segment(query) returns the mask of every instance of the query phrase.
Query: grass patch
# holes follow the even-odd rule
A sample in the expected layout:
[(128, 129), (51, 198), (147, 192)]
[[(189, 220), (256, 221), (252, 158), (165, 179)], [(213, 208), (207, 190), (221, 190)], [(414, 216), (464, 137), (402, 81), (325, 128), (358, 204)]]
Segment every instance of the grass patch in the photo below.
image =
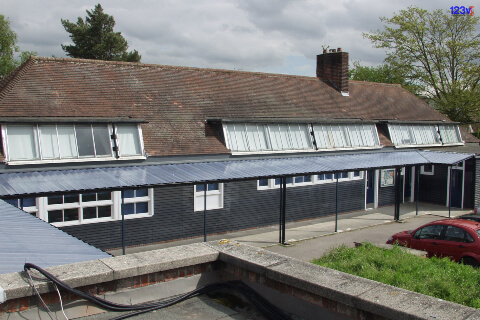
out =
[(409, 254), (403, 247), (395, 246), (392, 250), (382, 249), (366, 242), (362, 247), (350, 248), (343, 246), (332, 249), (323, 257), (313, 260), (312, 263), (386, 284), (475, 308), (480, 308), (480, 269), (475, 269), (469, 266), (456, 263), (447, 258), (433, 258), (427, 259)]

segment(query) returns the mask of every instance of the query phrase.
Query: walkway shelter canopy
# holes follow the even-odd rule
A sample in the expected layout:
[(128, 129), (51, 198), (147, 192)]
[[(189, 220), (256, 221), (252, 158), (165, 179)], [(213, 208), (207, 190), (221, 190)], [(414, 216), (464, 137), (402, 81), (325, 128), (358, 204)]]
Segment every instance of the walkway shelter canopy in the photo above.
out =
[(152, 165), (60, 170), (8, 173), (0, 174), (0, 197), (8, 198), (32, 195), (77, 192), (88, 190), (119, 190), (129, 188), (151, 187), (172, 184), (186, 184), (254, 179), (307, 175), (334, 172), (376, 169), (431, 164), (453, 165), (473, 157), (473, 154), (411, 150), (413, 151), (401, 151), (302, 157), (261, 159), (257, 160), (240, 160)]

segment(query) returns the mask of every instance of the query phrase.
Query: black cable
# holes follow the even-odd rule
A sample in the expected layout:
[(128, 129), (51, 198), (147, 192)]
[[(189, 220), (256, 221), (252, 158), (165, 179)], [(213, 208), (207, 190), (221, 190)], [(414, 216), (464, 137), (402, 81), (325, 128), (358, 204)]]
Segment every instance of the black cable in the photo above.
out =
[(67, 285), (51, 274), (43, 269), (31, 263), (25, 263), (24, 268), (26, 272), (31, 269), (36, 270), (59, 287), (69, 292), (73, 293), (86, 300), (90, 301), (107, 310), (114, 311), (135, 311), (112, 319), (113, 320), (119, 320), (128, 318), (137, 315), (167, 307), (183, 301), (190, 298), (216, 290), (227, 289), (232, 289), (238, 291), (260, 311), (268, 318), (274, 320), (291, 320), (291, 318), (278, 308), (243, 282), (239, 280), (210, 284), (196, 289), (190, 292), (160, 302), (134, 305), (126, 305), (114, 303), (109, 301), (83, 292)]

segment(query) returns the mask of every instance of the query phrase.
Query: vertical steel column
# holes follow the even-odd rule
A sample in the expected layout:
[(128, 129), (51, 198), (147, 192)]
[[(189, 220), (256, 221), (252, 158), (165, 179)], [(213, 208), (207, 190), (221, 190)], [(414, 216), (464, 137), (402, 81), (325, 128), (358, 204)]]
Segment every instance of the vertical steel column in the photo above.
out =
[(338, 183), (339, 177), (338, 179), (338, 174), (336, 174), (336, 199), (335, 216), (335, 232), (339, 231), (338, 230)]
[(416, 182), (415, 194), (416, 193), (415, 199), (416, 197), (416, 215), (418, 215), (419, 211), (419, 198), (420, 180), (420, 167), (418, 166), (415, 167), (416, 180), (417, 184)]
[(282, 206), (282, 244), (285, 244), (286, 223), (286, 177), (283, 177), (282, 180), (283, 189), (282, 191), (283, 195), (282, 197), (283, 201)]
[(400, 189), (400, 172), (401, 172), (400, 168), (395, 168), (395, 202), (394, 219), (395, 221), (399, 221), (400, 219)]
[(282, 224), (283, 218), (282, 220), (283, 214), (283, 181), (281, 177), (280, 180), (280, 187), (279, 189), (280, 195), (279, 216), (279, 243), (282, 243), (282, 230), (283, 232)]
[(206, 209), (207, 203), (207, 188), (208, 186), (206, 182), (204, 185), (204, 242), (208, 241), (207, 240), (207, 217), (206, 213), (207, 207)]
[(451, 218), (451, 212), (452, 194), (452, 166), (449, 166), (449, 199), (448, 203), (449, 211), (449, 218)]
[(124, 256), (125, 254), (125, 222), (124, 203), (125, 203), (124, 196), (124, 190), (121, 190), (121, 206), (122, 224), (122, 252)]

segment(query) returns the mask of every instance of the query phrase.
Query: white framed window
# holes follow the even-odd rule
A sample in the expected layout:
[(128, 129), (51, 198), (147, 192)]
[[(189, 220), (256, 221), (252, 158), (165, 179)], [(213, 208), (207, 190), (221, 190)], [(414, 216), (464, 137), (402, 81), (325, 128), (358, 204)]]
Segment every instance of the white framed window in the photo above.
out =
[(314, 124), (313, 129), (316, 145), (319, 150), (326, 149), (347, 149), (370, 148), (380, 148), (380, 143), (375, 124)]
[(422, 145), (425, 146), (454, 145), (463, 144), (458, 125), (453, 125), (447, 124), (443, 125), (427, 124), (423, 125), (419, 124), (388, 124), (389, 133), (392, 141), (396, 147), (406, 147)]
[(305, 124), (262, 124), (240, 123), (228, 123), (223, 124), (227, 147), (234, 152), (252, 152), (271, 151), (294, 150), (309, 150), (313, 149), (309, 126)]
[(420, 174), (427, 175), (434, 175), (434, 165), (430, 164), (429, 165), (425, 165), (421, 166)]
[[(326, 174), (313, 175), (309, 175), (289, 177), (286, 178), (286, 186), (291, 187), (304, 186), (316, 184), (331, 183), (336, 182), (337, 173), (324, 173)], [(257, 189), (262, 190), (280, 188), (281, 178), (276, 178), (274, 179), (263, 179), (257, 180)], [(352, 171), (350, 172), (344, 172), (338, 173), (339, 181), (344, 181), (355, 180), (364, 178), (364, 171)]]
[(134, 124), (72, 124), (63, 124), (2, 124), (3, 141), (6, 159), (8, 163), (43, 162), (63, 162), (93, 160), (107, 160), (136, 157), (143, 157), (143, 142), (140, 125)]
[[(62, 194), (46, 197), (28, 198), (9, 200), (5, 200), (13, 205), (46, 221), (57, 227), (110, 221), (122, 219), (122, 204), (121, 191), (90, 192), (71, 194)], [(125, 204), (123, 206), (124, 214), (126, 219), (146, 217), (152, 216), (154, 211), (153, 202), (153, 188), (145, 188), (141, 189), (128, 189), (124, 191)]]
[(219, 209), (223, 208), (223, 183), (208, 183), (206, 192), (205, 191), (205, 184), (200, 184), (194, 185), (194, 211), (204, 211), (205, 197), (205, 192), (206, 194), (206, 210), (210, 210)]
[(37, 216), (38, 209), (37, 204), (37, 199), (35, 198), (23, 198), (21, 199), (9, 199), (3, 200), (6, 202), (22, 210), (35, 216)]
[(438, 127), (441, 138), (443, 144), (463, 144), (463, 140), (462, 140), (459, 127), (456, 125), (439, 125)]

